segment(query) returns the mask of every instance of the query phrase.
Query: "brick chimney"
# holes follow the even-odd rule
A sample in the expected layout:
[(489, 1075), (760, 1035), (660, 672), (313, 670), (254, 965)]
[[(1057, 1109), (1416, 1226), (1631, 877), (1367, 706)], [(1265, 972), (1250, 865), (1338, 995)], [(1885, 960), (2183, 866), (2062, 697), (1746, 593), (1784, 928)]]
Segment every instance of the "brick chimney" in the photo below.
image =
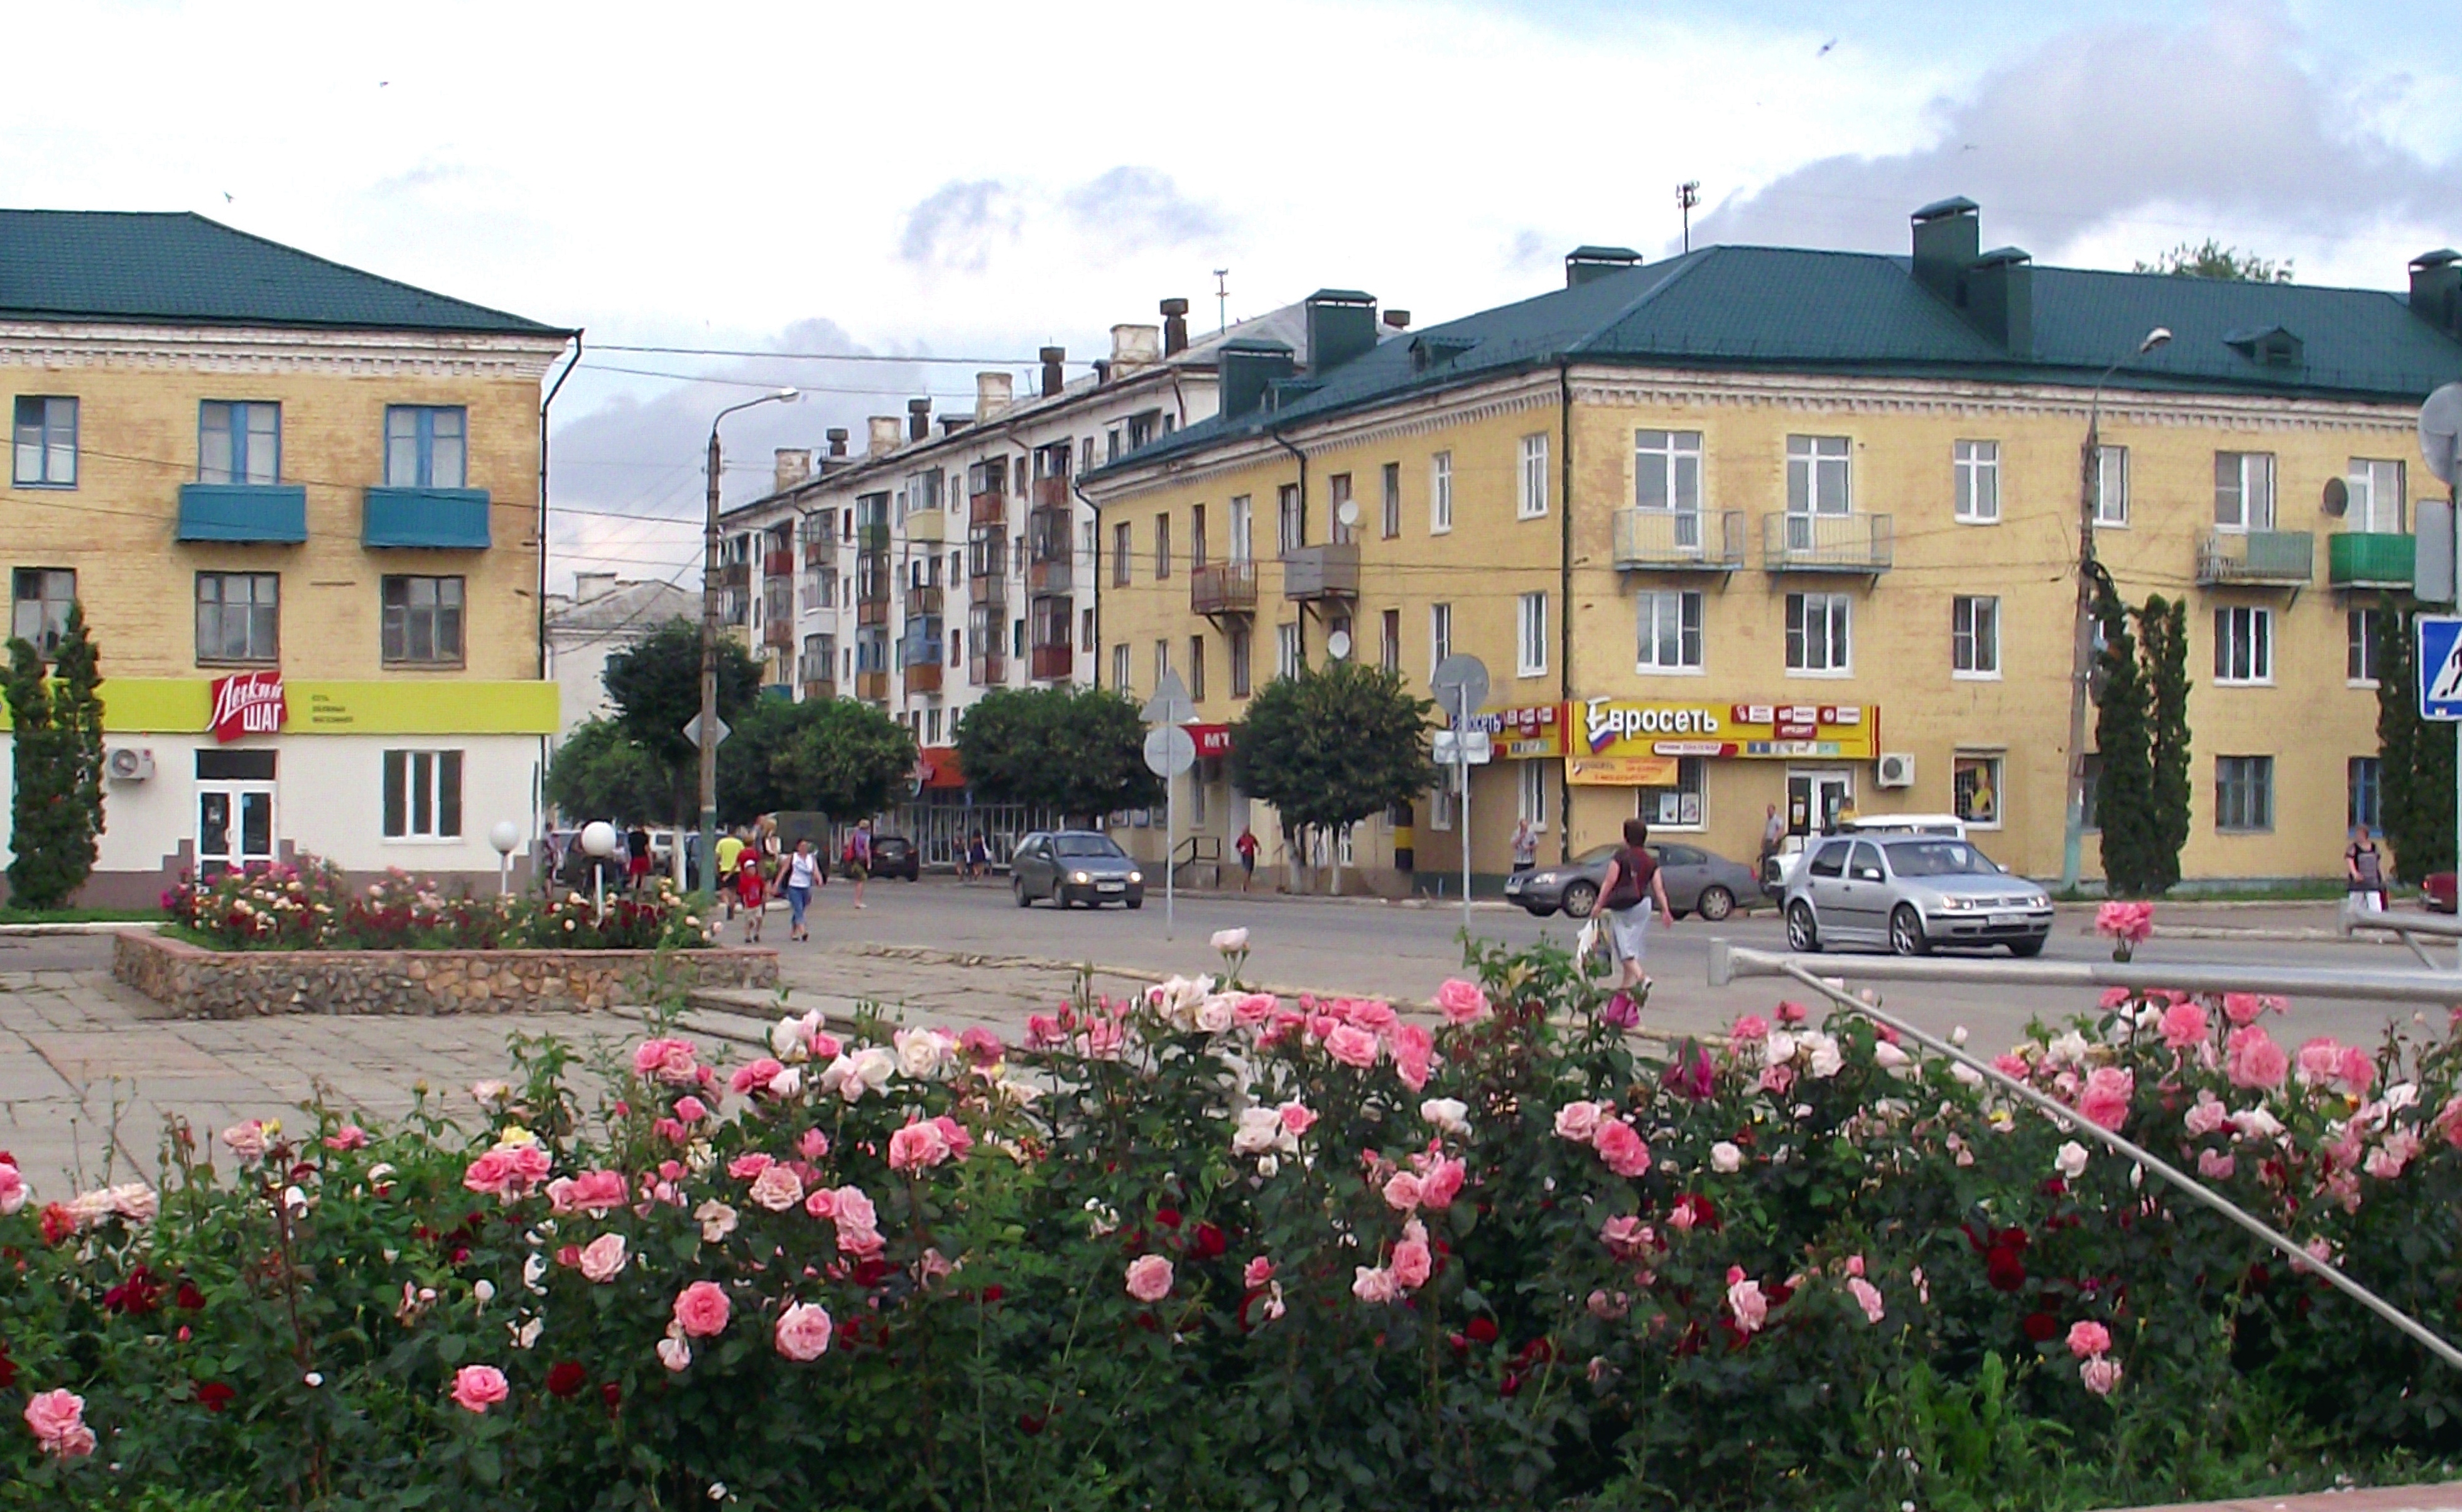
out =
[(1121, 375), (1159, 360), (1161, 333), (1155, 326), (1134, 324), (1117, 324), (1111, 328), (1112, 372)]
[(868, 416), (868, 456), (880, 457), (896, 450), (900, 445), (902, 433), (899, 419), (895, 416)]
[(828, 455), (832, 458), (842, 458), (847, 455), (850, 437), (850, 431), (843, 427), (833, 427), (827, 430)]
[(1065, 347), (1047, 346), (1040, 349), (1039, 356), (1041, 366), (1041, 396), (1045, 398), (1056, 398), (1063, 392), (1065, 385), (1063, 367), (1066, 356)]
[(913, 399), (908, 401), (908, 439), (914, 441), (927, 440), (930, 432), (931, 400), (927, 397)]
[(1188, 327), (1186, 318), (1190, 308), (1188, 299), (1181, 297), (1171, 297), (1160, 301), (1159, 312), (1164, 316), (1163, 333), (1163, 355), (1167, 357), (1184, 350), (1188, 344)]
[(1010, 407), (1014, 397), (1014, 377), (1007, 372), (984, 371), (976, 375), (977, 392), (976, 418), (980, 421), (987, 421)]
[(781, 447), (774, 450), (773, 491), (783, 493), (810, 479), (813, 469), (813, 452), (808, 448), (790, 448)]

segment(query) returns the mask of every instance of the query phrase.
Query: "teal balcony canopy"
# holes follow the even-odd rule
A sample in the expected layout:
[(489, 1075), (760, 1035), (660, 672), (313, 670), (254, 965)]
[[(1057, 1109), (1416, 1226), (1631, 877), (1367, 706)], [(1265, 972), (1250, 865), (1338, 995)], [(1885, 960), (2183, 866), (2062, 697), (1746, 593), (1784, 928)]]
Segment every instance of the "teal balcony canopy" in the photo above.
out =
[(491, 546), (489, 491), (483, 489), (396, 487), (370, 487), (364, 491), (362, 545), (371, 549), (484, 550)]
[(176, 540), (186, 542), (262, 544), (301, 544), (307, 540), (306, 501), (304, 486), (190, 483), (181, 486)]

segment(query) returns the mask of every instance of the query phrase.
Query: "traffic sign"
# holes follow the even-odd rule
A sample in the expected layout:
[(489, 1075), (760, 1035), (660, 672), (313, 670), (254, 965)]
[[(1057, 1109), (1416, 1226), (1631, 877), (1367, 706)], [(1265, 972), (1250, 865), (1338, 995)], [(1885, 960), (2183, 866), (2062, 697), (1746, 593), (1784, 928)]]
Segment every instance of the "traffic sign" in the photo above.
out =
[(1445, 712), (1458, 724), (1479, 709), (1486, 701), (1490, 686), (1489, 671), (1479, 658), (1465, 654), (1453, 654), (1443, 659), (1433, 671), (1430, 683), (1439, 708)]
[(1459, 763), (1485, 765), (1493, 760), (1493, 739), (1489, 732), (1481, 730), (1463, 732), (1440, 730), (1435, 733), (1433, 758), (1439, 765), (1451, 766)]
[(1150, 724), (1183, 724), (1197, 719), (1197, 709), (1185, 684), (1175, 671), (1165, 670), (1161, 676), (1155, 693), (1141, 710), (1141, 718)]
[(1185, 727), (1176, 724), (1164, 725), (1149, 731), (1144, 744), (1144, 758), (1149, 769), (1156, 775), (1168, 778), (1175, 777), (1188, 770), (1197, 759), (1194, 739)]
[[(682, 728), (683, 737), (698, 748), (702, 744), (702, 716), (697, 713)], [(716, 744), (723, 745), (731, 732), (731, 728), (722, 718), (716, 721), (717, 736)]]
[(2415, 661), (2420, 716), (2429, 721), (2462, 722), (2462, 616), (2423, 615), (2416, 617)]
[(2439, 482), (2453, 486), (2462, 474), (2462, 382), (2450, 382), (2434, 390), (2423, 405), (2418, 422), (2419, 445), (2430, 470)]

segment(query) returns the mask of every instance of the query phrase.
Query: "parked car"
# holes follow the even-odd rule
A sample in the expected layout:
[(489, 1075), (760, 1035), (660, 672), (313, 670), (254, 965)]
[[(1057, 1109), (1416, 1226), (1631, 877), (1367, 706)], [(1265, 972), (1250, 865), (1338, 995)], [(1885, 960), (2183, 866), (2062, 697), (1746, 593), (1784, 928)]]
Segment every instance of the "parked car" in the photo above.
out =
[(872, 843), (871, 876), (883, 879), (899, 878), (912, 882), (919, 880), (919, 850), (911, 838), (895, 834), (875, 834)]
[[(1878, 814), (1843, 820), (1836, 832), (1842, 834), (1922, 834), (1947, 836), (1962, 840), (1968, 837), (1965, 822), (1953, 814)], [(1772, 897), (1783, 896), (1806, 852), (1818, 846), (1824, 835), (1789, 835), (1783, 836), (1777, 851), (1762, 860), (1759, 875), (1763, 891)]]
[(1140, 909), (1144, 898), (1142, 871), (1108, 834), (1090, 831), (1064, 831), (1052, 832), (1030, 832), (1020, 837), (1009, 858), (1013, 895), (1019, 907), (1029, 907), (1039, 898), (1047, 898), (1063, 909), (1078, 904), (1096, 907), (1108, 902), (1120, 902), (1130, 909)]
[[(1669, 842), (1652, 844), (1647, 848), (1659, 862), (1671, 911), (1680, 918), (1695, 912), (1712, 922), (1726, 918), (1738, 906), (1750, 907), (1766, 899), (1749, 868), (1698, 847)], [(1514, 875), (1505, 883), (1505, 897), (1538, 917), (1548, 917), (1561, 910), (1571, 918), (1587, 918), (1596, 906), (1609, 863), (1619, 847), (1606, 844), (1587, 852), (1570, 863)]]
[(2450, 871), (2431, 874), (2424, 879), (2422, 891), (2422, 904), (2430, 911), (2454, 915), (2457, 911), (2457, 874)]
[(1831, 945), (1870, 944), (1905, 956), (1924, 955), (1937, 947), (2007, 946), (2016, 957), (2037, 957), (2046, 943), (2055, 918), (2051, 898), (2040, 884), (2009, 875), (1971, 843), (1945, 835), (1879, 833), (1823, 838), (1786, 889), (1784, 912), (1790, 949), (1814, 953)]

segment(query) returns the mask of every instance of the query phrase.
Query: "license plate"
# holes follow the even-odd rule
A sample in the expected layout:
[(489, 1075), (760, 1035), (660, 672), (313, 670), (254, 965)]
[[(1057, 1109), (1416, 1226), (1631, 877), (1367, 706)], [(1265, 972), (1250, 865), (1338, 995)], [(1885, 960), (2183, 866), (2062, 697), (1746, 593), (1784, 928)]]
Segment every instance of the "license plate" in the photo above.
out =
[(1123, 891), (1125, 884), (1117, 881), (1105, 881), (1098, 883), (1098, 890), (1104, 892), (1118, 892)]
[(2004, 913), (1994, 913), (1989, 916), (1989, 924), (1994, 927), (2007, 927), (2021, 926), (2027, 922), (2027, 918), (2023, 913), (2008, 912)]

